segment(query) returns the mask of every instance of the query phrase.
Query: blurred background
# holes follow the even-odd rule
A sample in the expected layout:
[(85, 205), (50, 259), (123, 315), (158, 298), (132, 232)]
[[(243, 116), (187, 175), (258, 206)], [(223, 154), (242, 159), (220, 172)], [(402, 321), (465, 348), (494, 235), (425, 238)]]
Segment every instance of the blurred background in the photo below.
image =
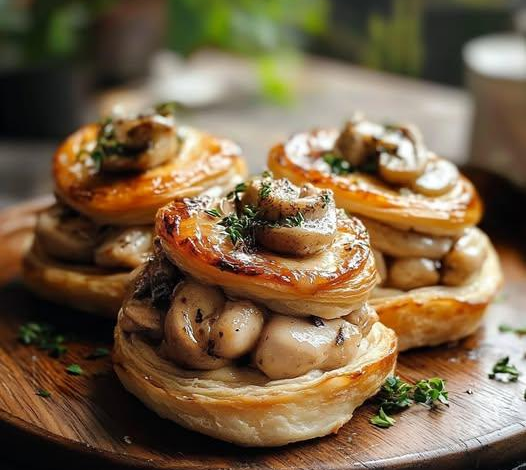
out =
[(237, 140), (244, 148), (253, 172), (262, 169), (268, 148), (294, 131), (315, 126), (338, 126), (357, 109), (380, 121), (412, 121), (420, 127), (431, 149), (459, 163), (486, 168), (510, 178), (518, 185), (526, 185), (526, 0), (371, 0), (364, 2), (337, 0), (0, 0), (0, 207), (28, 197), (52, 191), (50, 161), (57, 143), (83, 123), (96, 120), (116, 109), (133, 112), (158, 102), (175, 101), (181, 106), (179, 120)]

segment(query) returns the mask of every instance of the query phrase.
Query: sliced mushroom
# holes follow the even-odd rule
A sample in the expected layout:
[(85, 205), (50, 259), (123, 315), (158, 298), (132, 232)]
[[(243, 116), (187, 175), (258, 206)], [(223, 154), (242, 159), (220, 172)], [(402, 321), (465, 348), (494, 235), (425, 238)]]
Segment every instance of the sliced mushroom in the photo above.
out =
[(172, 118), (159, 115), (148, 115), (131, 119), (119, 118), (113, 120), (107, 124), (106, 132), (113, 136), (116, 146), (119, 150), (112, 153), (110, 147), (109, 154), (102, 159), (102, 168), (106, 171), (143, 171), (159, 165), (176, 156), (179, 150), (180, 144), (177, 129)]
[(254, 355), (255, 365), (271, 379), (281, 379), (297, 377), (315, 369), (330, 370), (346, 365), (355, 355), (362, 337), (357, 326), (341, 319), (314, 322), (308, 319), (278, 315), (273, 315), (264, 327)]
[(227, 301), (223, 309), (215, 322), (211, 325), (210, 342), (214, 354), (221, 357), (232, 359), (240, 357), (250, 352), (256, 344), (264, 324), (264, 316), (262, 310), (249, 301)]
[(227, 300), (220, 289), (203, 285), (193, 281), (183, 281), (177, 287), (172, 303), (165, 320), (165, 334), (163, 350), (173, 361), (186, 368), (206, 370), (218, 369), (230, 363), (230, 359), (236, 359), (246, 354), (255, 347), (263, 326), (264, 316), (262, 311), (249, 301), (236, 302)]
[(475, 229), (468, 229), (464, 235), (458, 239), (452, 249), (443, 260), (443, 266), (442, 283), (446, 285), (453, 286), (462, 285), (476, 272), (480, 269), (486, 258), (487, 254), (487, 246), (483, 237)]
[(440, 259), (447, 254), (453, 245), (453, 241), (451, 237), (430, 235), (423, 234), (409, 230), (403, 230), (395, 228), (372, 219), (363, 217), (361, 218), (369, 233), (372, 246), (377, 250), (388, 255), (396, 257), (421, 257), (435, 259)]
[(61, 205), (56, 204), (40, 214), (37, 223), (35, 231), (36, 240), (45, 251), (48, 254), (60, 260), (79, 263), (91, 263), (93, 259), (94, 250), (98, 242), (99, 236), (99, 229), (95, 224), (85, 217)]
[(418, 178), (423, 172), (427, 163), (428, 155), (428, 150), (423, 146), (422, 138), (418, 130), (411, 126), (404, 127), (388, 127), (378, 144), (379, 154), (379, 163), (378, 170), (381, 178), (390, 183), (400, 185), (406, 185), (410, 184)]
[(447, 160), (437, 158), (430, 161), (427, 165), (424, 172), (415, 180), (412, 186), (415, 191), (429, 197), (437, 197), (447, 193), (453, 188), (457, 181), (459, 176), (459, 172), (456, 166)]
[(359, 166), (364, 164), (368, 158), (375, 155), (378, 138), (383, 133), (383, 127), (357, 118), (349, 121), (345, 124), (335, 144), (335, 152), (354, 166)]
[(392, 287), (406, 291), (416, 288), (435, 285), (439, 283), (440, 279), (439, 268), (438, 262), (427, 258), (397, 258), (392, 261), (390, 266), (387, 284)]
[(336, 210), (332, 191), (319, 189), (309, 184), (299, 187), (293, 185), (286, 179), (275, 180), (271, 178), (255, 179), (248, 185), (242, 200), (243, 204), (254, 207), (263, 222), (256, 229), (256, 239), (259, 244), (270, 250), (280, 253), (298, 256), (307, 256), (318, 252), (333, 242), (336, 232)]
[(95, 251), (95, 263), (101, 266), (115, 268), (135, 268), (147, 260), (152, 252), (152, 243), (153, 235), (151, 226), (140, 226), (117, 229), (117, 228), (110, 229), (100, 246)]
[(123, 305), (121, 316), (119, 323), (124, 331), (130, 333), (144, 333), (154, 339), (162, 339), (163, 333), (162, 320), (163, 316), (162, 312), (154, 307), (149, 302), (133, 299), (131, 299)]

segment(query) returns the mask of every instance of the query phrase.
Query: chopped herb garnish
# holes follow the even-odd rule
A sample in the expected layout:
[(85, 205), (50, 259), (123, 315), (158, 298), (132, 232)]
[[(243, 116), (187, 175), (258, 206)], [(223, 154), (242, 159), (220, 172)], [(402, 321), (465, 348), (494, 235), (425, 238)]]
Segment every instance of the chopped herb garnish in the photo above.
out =
[(55, 328), (49, 324), (32, 322), (28, 322), (20, 326), (18, 336), (19, 340), (26, 345), (34, 345), (41, 349), (46, 350), (50, 356), (57, 358), (66, 352), (67, 352), (67, 348), (64, 344), (65, 340), (65, 336), (55, 333)]
[(83, 370), (80, 365), (76, 364), (70, 364), (67, 368), (66, 366), (66, 371), (71, 375), (81, 375), (83, 374)]
[(242, 183), (237, 184), (234, 189), (234, 190), (227, 194), (227, 198), (230, 199), (239, 199), (239, 193), (244, 192), (245, 192), (247, 188), (246, 183), (242, 182)]
[(305, 220), (304, 216), (302, 212), (298, 211), (294, 216), (291, 216), (284, 219), (278, 225), (286, 227), (297, 227), (302, 225), (302, 224)]
[(323, 156), (323, 160), (331, 167), (331, 172), (339, 175), (343, 175), (351, 173), (353, 169), (350, 163), (342, 158), (332, 153), (327, 153)]
[(396, 420), (393, 418), (387, 415), (384, 410), (383, 407), (380, 407), (377, 415), (373, 416), (370, 421), (372, 424), (378, 427), (384, 428), (388, 428), (395, 424)]
[(526, 327), (520, 327), (516, 328), (506, 324), (502, 324), (500, 325), (499, 326), (499, 331), (503, 333), (507, 333), (509, 332), (514, 333), (518, 335), (526, 335)]
[(182, 107), (181, 104), (175, 101), (170, 101), (168, 102), (160, 103), (155, 106), (155, 112), (163, 116), (172, 116), (174, 115), (181, 110)]
[(436, 377), (428, 379), (423, 379), (413, 385), (400, 379), (399, 377), (389, 377), (383, 385), (378, 396), (380, 403), (378, 414), (371, 419), (371, 423), (380, 427), (390, 427), (395, 421), (385, 413), (396, 413), (408, 408), (416, 403), (429, 406), (434, 406), (439, 403), (449, 406), (448, 397), (448, 393), (445, 387), (445, 380)]
[(110, 353), (109, 349), (103, 347), (99, 347), (95, 349), (92, 352), (86, 356), (86, 359), (92, 360), (108, 356)]
[(242, 242), (247, 246), (253, 246), (255, 236), (254, 231), (258, 221), (258, 211), (251, 206), (246, 205), (243, 209), (241, 215), (234, 213), (230, 214), (222, 219), (219, 224), (223, 226), (233, 245), (237, 245)]
[(344, 175), (355, 172), (369, 173), (372, 174), (377, 173), (378, 169), (378, 159), (375, 155), (368, 158), (363, 163), (356, 167), (346, 160), (333, 153), (327, 153), (323, 155), (323, 159), (331, 168), (331, 172), (338, 175)]
[(331, 201), (331, 197), (329, 193), (324, 192), (324, 193), (320, 194), (322, 195), (320, 196), (323, 204), (323, 208), (325, 208)]
[(39, 396), (44, 398), (48, 398), (51, 396), (51, 392), (42, 388), (38, 388), (35, 393)]
[(204, 211), (205, 213), (211, 217), (217, 218), (222, 216), (220, 215), (222, 215), (218, 208), (214, 208), (212, 209), (208, 209)]
[(262, 178), (273, 178), (273, 173), (271, 171), (267, 170), (266, 170), (262, 172), (261, 175)]
[(516, 367), (513, 365), (509, 364), (509, 357), (507, 356), (497, 361), (493, 367), (492, 372), (487, 376), (491, 379), (503, 382), (513, 382), (517, 381), (520, 374)]
[(262, 181), (261, 186), (259, 192), (259, 198), (261, 199), (265, 199), (270, 196), (272, 189), (272, 183), (269, 181)]

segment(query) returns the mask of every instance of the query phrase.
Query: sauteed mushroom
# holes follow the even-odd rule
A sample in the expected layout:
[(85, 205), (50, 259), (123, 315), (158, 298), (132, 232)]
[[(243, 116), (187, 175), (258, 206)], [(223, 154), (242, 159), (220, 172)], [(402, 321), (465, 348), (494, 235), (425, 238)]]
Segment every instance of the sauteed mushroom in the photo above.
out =
[(256, 209), (258, 215), (264, 223), (259, 224), (256, 229), (256, 238), (258, 243), (270, 250), (281, 253), (299, 256), (304, 256), (316, 253), (333, 241), (336, 231), (336, 211), (332, 191), (318, 189), (310, 184), (299, 187), (293, 185), (287, 180), (281, 179), (264, 178), (253, 180), (247, 187), (241, 202)]
[(111, 120), (104, 124), (99, 132), (98, 145), (104, 154), (101, 162), (103, 171), (143, 171), (159, 165), (176, 155), (180, 146), (176, 128), (172, 118), (153, 114), (131, 118), (119, 118)]
[(264, 327), (261, 338), (254, 355), (254, 361), (257, 367), (272, 379), (294, 378), (314, 369), (329, 370), (337, 368), (349, 363), (356, 352), (362, 336), (356, 326), (342, 319), (328, 320), (322, 320), (317, 317), (313, 320), (279, 315), (273, 315)]
[(165, 341), (162, 349), (173, 361), (184, 367), (205, 370), (217, 369), (226, 365), (233, 359), (243, 356), (255, 346), (263, 325), (264, 317), (263, 312), (250, 301), (236, 302), (227, 300), (220, 289), (188, 280), (180, 283), (176, 289), (172, 303), (165, 320)]
[(388, 127), (385, 131), (378, 143), (379, 149), (379, 155), (378, 170), (381, 178), (390, 183), (402, 185), (410, 184), (423, 173), (427, 162), (427, 149), (423, 146), (422, 138), (418, 130), (411, 126), (406, 126), (402, 127)]

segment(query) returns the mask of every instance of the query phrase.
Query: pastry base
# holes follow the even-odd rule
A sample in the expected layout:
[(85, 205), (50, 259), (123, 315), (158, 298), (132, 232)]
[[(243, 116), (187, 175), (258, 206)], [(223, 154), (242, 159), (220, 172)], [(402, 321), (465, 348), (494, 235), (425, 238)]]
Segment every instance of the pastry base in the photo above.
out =
[(488, 255), (481, 269), (465, 285), (453, 287), (445, 286), (436, 286), (419, 288), (404, 292), (399, 290), (379, 287), (374, 289), (370, 303), (376, 310), (382, 323), (396, 331), (399, 338), (399, 351), (426, 346), (434, 346), (463, 338), (475, 332), (480, 325), (487, 307), (499, 291), (503, 281), (499, 260), (496, 252), (487, 236), (480, 232), (487, 244)]
[(136, 335), (124, 333), (118, 325), (115, 330), (114, 368), (125, 388), (161, 417), (174, 421), (184, 427), (216, 438), (243, 446), (279, 446), (335, 433), (350, 420), (355, 409), (377, 392), (387, 377), (393, 373), (396, 361), (397, 343), (394, 332), (377, 322), (362, 344), (357, 357), (347, 366), (327, 372), (312, 371), (303, 376), (293, 379), (271, 381), (260, 372), (248, 367), (242, 368), (229, 367), (209, 372), (184, 370), (159, 357), (154, 349)]
[(83, 266), (64, 263), (48, 256), (37, 244), (33, 244), (31, 249), (24, 258), (22, 274), (25, 283), (29, 289), (44, 299), (82, 311), (91, 313), (110, 318), (116, 318), (129, 282), (132, 278), (131, 272), (120, 272), (110, 271), (92, 266)]

